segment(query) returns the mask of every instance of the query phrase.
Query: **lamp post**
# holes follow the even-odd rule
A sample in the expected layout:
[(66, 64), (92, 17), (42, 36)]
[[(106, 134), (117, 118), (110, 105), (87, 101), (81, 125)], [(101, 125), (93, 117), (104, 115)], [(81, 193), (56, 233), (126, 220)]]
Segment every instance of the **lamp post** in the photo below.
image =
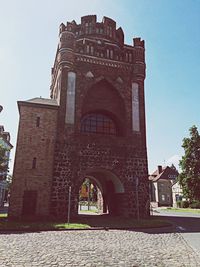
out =
[(88, 212), (90, 209), (90, 180), (88, 178)]
[(68, 223), (69, 225), (70, 219), (70, 215), (71, 201), (71, 186), (69, 186), (68, 197), (68, 221), (67, 219)]

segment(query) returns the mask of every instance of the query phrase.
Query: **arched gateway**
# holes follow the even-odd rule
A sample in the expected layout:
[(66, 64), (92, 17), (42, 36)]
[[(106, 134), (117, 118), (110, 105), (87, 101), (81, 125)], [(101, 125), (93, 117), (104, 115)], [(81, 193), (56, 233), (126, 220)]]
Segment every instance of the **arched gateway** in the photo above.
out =
[(124, 35), (121, 28), (116, 29), (116, 22), (104, 16), (102, 23), (98, 23), (95, 16), (86, 16), (81, 18), (81, 25), (74, 21), (60, 25), (60, 39), (52, 72), (51, 99), (36, 98), (26, 101), (18, 101), (20, 116), (19, 128), (9, 214), (10, 218), (30, 215), (41, 216), (53, 216), (59, 218), (67, 218), (69, 186), (71, 190), (71, 213), (77, 216), (80, 185), (87, 176), (99, 187), (110, 214), (135, 217), (138, 209), (141, 217), (149, 216), (149, 200), (145, 120), (144, 95), (145, 64), (144, 55), (144, 42), (137, 38), (133, 38), (133, 46), (124, 44)]
[[(109, 170), (99, 168), (97, 167), (89, 169), (85, 172), (84, 173), (83, 177), (86, 177), (90, 179), (90, 181), (97, 185), (101, 192), (103, 203), (103, 210), (101, 210), (105, 213), (110, 212), (108, 213), (114, 215), (118, 215), (122, 214), (124, 191), (125, 193), (124, 187), (122, 183), (116, 174), (115, 174)], [(79, 193), (80, 192), (76, 191), (77, 197), (78, 200)], [(76, 212), (77, 208), (75, 205), (75, 210)], [(83, 183), (81, 179), (80, 184)], [(76, 190), (79, 188), (77, 186)]]

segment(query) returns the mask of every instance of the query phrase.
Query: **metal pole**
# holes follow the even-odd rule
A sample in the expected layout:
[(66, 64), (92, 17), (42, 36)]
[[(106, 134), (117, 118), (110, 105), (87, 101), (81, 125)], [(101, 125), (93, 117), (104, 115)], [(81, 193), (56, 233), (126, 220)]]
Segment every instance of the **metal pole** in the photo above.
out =
[(134, 178), (136, 179), (136, 198), (137, 212), (137, 220), (141, 219), (138, 217), (140, 217), (139, 214), (139, 201), (138, 190), (139, 182), (138, 177)]
[(90, 208), (90, 181), (88, 179), (88, 211)]
[(69, 225), (70, 219), (70, 214), (71, 200), (71, 186), (69, 186), (68, 197), (68, 221), (67, 219), (68, 223)]

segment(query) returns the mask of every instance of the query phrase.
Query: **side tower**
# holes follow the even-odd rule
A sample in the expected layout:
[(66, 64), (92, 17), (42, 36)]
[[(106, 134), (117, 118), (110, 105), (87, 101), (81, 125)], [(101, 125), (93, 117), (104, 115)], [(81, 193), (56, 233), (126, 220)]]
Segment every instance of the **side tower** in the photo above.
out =
[(20, 117), (16, 150), (10, 199), (9, 212), (9, 217), (12, 218), (24, 216), (29, 216), (48, 217), (50, 208), (50, 199), (52, 182), (54, 153), (55, 147), (57, 128), (57, 120), (58, 106), (56, 101), (52, 99), (35, 98), (27, 101), (19, 101), (18, 105)]
[(145, 73), (144, 42), (139, 38), (133, 38), (133, 46), (124, 44), (124, 34), (121, 28), (116, 29), (116, 22), (106, 16), (101, 23), (97, 22), (95, 15), (81, 17), (81, 25), (74, 21), (60, 25), (60, 39), (52, 72), (51, 97), (56, 100), (59, 106), (57, 130), (57, 137), (54, 162), (54, 169), (51, 198), (51, 214), (61, 218), (66, 217), (68, 204), (68, 191), (71, 186), (71, 213), (76, 216), (78, 209), (78, 201), (80, 185), (87, 176), (94, 181), (101, 189), (104, 201), (108, 208), (109, 213), (124, 216), (136, 216), (138, 205), (140, 217), (149, 216), (149, 199), (147, 161), (145, 121), (144, 86)]

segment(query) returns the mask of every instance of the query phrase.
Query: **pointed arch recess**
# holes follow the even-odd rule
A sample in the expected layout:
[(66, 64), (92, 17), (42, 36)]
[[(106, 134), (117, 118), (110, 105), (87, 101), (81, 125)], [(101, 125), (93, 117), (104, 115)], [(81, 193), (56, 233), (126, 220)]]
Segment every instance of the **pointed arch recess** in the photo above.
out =
[(118, 129), (119, 135), (124, 135), (126, 127), (125, 128), (126, 123), (126, 119), (125, 104), (123, 99), (116, 88), (109, 82), (105, 79), (101, 79), (90, 87), (87, 91), (84, 97), (82, 105), (81, 114), (81, 119), (87, 114), (93, 113), (104, 114), (110, 117), (115, 123)]

